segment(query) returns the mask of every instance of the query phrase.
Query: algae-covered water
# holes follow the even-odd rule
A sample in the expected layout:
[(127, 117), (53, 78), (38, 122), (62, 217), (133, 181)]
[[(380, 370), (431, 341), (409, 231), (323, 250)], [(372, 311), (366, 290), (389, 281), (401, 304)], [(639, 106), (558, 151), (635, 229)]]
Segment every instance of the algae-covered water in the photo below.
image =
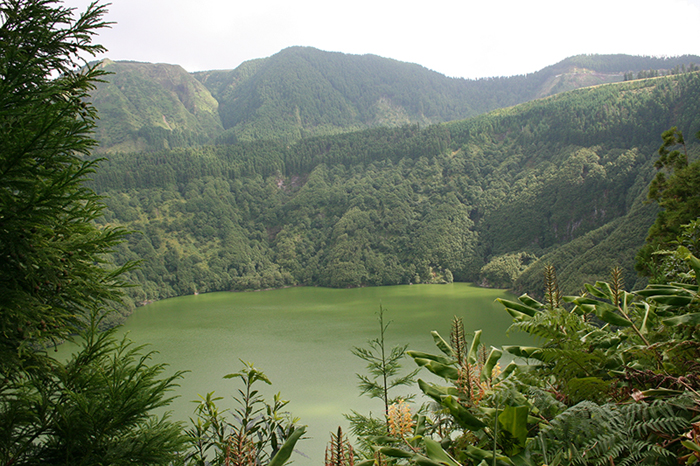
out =
[[(294, 454), (295, 465), (322, 465), (325, 445), (331, 432), (348, 425), (342, 415), (352, 411), (381, 414), (382, 402), (359, 396), (356, 373), (365, 371), (365, 363), (350, 352), (353, 346), (366, 346), (367, 341), (378, 337), (377, 313), (381, 305), (386, 310), (385, 319), (391, 321), (386, 337), (388, 346), (407, 343), (411, 349), (437, 353), (429, 331), (437, 330), (448, 340), (451, 320), (456, 315), (462, 318), (467, 332), (483, 329), (482, 342), (495, 346), (524, 343), (525, 337), (518, 334), (505, 336), (512, 319), (494, 299), (505, 296), (502, 290), (484, 289), (461, 283), (446, 285), (424, 285), (339, 289), (304, 287), (254, 292), (231, 293), (225, 292), (175, 298), (152, 303), (136, 310), (123, 327), (132, 340), (158, 352), (153, 360), (168, 363), (171, 369), (187, 371), (177, 391), (178, 399), (170, 406), (174, 419), (185, 420), (192, 416), (194, 405), (191, 401), (211, 391), (224, 398), (222, 405), (231, 406), (230, 401), (238, 386), (235, 380), (224, 380), (222, 376), (242, 369), (241, 360), (253, 363), (269, 377), (274, 385), (262, 391), (271, 399), (272, 394), (281, 392), (283, 398), (291, 401), (287, 409), (308, 427), (308, 437), (296, 445), (308, 458)], [(413, 362), (407, 359), (405, 368), (413, 370)]]

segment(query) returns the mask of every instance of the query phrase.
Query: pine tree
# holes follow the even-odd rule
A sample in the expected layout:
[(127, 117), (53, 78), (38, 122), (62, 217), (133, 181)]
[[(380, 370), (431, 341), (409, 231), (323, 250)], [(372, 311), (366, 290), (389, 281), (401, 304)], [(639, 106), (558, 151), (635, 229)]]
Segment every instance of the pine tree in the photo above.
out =
[(49, 0), (5, 0), (0, 3), (0, 194), (0, 255), (4, 264), (0, 269), (0, 329), (3, 335), (0, 351), (0, 370), (4, 373), (34, 353), (31, 348), (51, 340), (56, 341), (73, 333), (93, 310), (119, 298), (121, 268), (104, 268), (104, 255), (124, 237), (125, 231), (117, 229), (99, 229), (93, 222), (101, 213), (103, 207), (97, 195), (82, 184), (98, 163), (88, 155), (96, 143), (90, 136), (95, 124), (96, 111), (86, 100), (88, 93), (103, 73), (95, 66), (84, 66), (79, 56), (100, 52), (102, 47), (90, 44), (90, 38), (107, 24), (102, 20), (105, 7), (94, 5), (75, 21), (71, 9), (57, 7)]
[[(89, 155), (96, 142), (91, 136), (97, 115), (87, 95), (104, 73), (95, 65), (88, 65), (83, 58), (105, 50), (90, 41), (99, 29), (106, 27), (104, 6), (93, 4), (78, 18), (55, 0), (0, 0), (0, 258), (0, 464), (165, 464), (174, 460), (185, 439), (178, 424), (150, 415), (151, 410), (169, 404), (168, 393), (181, 373), (161, 379), (164, 365), (149, 365), (150, 354), (124, 340), (115, 340), (114, 333), (97, 330), (106, 309), (121, 302), (122, 275), (132, 264), (116, 267), (106, 263), (106, 256), (128, 233), (122, 229), (99, 228), (93, 221), (100, 217), (103, 207), (98, 196), (83, 183), (95, 169), (98, 161)], [(52, 359), (44, 348), (76, 334), (83, 338), (80, 350), (67, 362)]]

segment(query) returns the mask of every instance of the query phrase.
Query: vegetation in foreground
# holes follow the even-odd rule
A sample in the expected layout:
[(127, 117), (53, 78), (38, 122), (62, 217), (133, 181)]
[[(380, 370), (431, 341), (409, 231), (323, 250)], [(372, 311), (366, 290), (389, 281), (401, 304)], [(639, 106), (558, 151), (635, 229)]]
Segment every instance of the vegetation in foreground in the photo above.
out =
[[(217, 411), (214, 395), (203, 397), (190, 430), (150, 411), (166, 405), (181, 373), (163, 376), (164, 365), (149, 364), (149, 352), (98, 328), (105, 311), (121, 299), (122, 276), (133, 264), (114, 269), (103, 258), (128, 233), (121, 229), (97, 227), (103, 204), (83, 182), (96, 163), (85, 159), (94, 143), (90, 136), (96, 114), (85, 98), (101, 71), (81, 65), (80, 55), (101, 51), (89, 41), (103, 23), (104, 7), (94, 4), (76, 20), (53, 0), (5, 0), (0, 3), (0, 124), (5, 130), (0, 133), (0, 247), (6, 266), (0, 270), (0, 326), (3, 335), (0, 358), (0, 459), (4, 465), (72, 464), (285, 464), (305, 430), (282, 411), (286, 403), (277, 396), (270, 405), (258, 395), (256, 383), (270, 383), (264, 374), (246, 362), (242, 370), (227, 377), (243, 383), (236, 397), (239, 408), (228, 414)], [(385, 400), (385, 417), (371, 421), (377, 433), (364, 436), (356, 453), (340, 429), (331, 435), (326, 464), (415, 464), (422, 465), (695, 464), (700, 458), (700, 360), (698, 292), (697, 192), (684, 200), (675, 189), (699, 181), (694, 166), (670, 148), (684, 139), (675, 129), (665, 133), (659, 168), (672, 167), (672, 176), (658, 178), (650, 193), (666, 207), (659, 223), (672, 229), (680, 217), (677, 235), (649, 235), (655, 243), (654, 284), (633, 293), (624, 290), (621, 269), (614, 269), (610, 281), (586, 285), (584, 293), (563, 298), (553, 268), (546, 267), (544, 297), (540, 302), (524, 294), (516, 301), (500, 300), (514, 320), (513, 328), (538, 337), (539, 346), (483, 349), (478, 331), (469, 339), (457, 318), (449, 342), (434, 333), (440, 354), (405, 352), (423, 369), (442, 377), (444, 385), (417, 380), (420, 388), (435, 403), (414, 414), (404, 399), (391, 402), (388, 393), (403, 347), (386, 355), (383, 336), (387, 326), (380, 320), (380, 338), (356, 353), (372, 365), (362, 389)], [(77, 335), (82, 349), (66, 362), (56, 361), (42, 348)], [(504, 351), (520, 359), (501, 369), (498, 363)], [(411, 373), (395, 383), (410, 381)], [(367, 422), (358, 415), (356, 425)]]

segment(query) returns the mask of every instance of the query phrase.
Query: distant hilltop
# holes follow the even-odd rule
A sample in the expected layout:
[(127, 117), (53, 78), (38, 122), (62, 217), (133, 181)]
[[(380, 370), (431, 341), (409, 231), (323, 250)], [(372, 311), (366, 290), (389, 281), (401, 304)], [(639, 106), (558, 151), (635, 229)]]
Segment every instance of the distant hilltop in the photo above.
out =
[(245, 62), (235, 69), (190, 73), (176, 65), (104, 60), (101, 66), (112, 74), (91, 94), (100, 118), (96, 135), (102, 152), (128, 152), (241, 141), (270, 140), (294, 141), (309, 136), (334, 134), (382, 126), (424, 125), (464, 119), (505, 107), (579, 88), (645, 77), (679, 73), (696, 69), (700, 63), (700, 57), (688, 55), (670, 58), (660, 58), (623, 55), (577, 55), (531, 74), (470, 80), (448, 77), (418, 65), (372, 55), (352, 55), (306, 47), (290, 47), (270, 57)]

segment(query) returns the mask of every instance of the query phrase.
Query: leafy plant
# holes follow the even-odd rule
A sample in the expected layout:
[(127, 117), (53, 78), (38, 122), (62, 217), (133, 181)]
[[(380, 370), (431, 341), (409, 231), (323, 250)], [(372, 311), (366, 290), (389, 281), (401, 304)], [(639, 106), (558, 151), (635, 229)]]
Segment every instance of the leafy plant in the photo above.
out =
[[(496, 368), (503, 351), (493, 348), (488, 355), (482, 350), (479, 331), (468, 345), (460, 319), (454, 318), (450, 345), (435, 331), (433, 337), (441, 355), (407, 351), (417, 364), (445, 380), (446, 386), (418, 379), (419, 388), (436, 402), (436, 409), (410, 437), (396, 429), (375, 448), (395, 461), (416, 464), (468, 464), (537, 465), (677, 464), (678, 458), (693, 463), (699, 451), (694, 433), (700, 406), (700, 344), (696, 341), (700, 320), (697, 282), (650, 286), (634, 293), (625, 291), (620, 269), (613, 269), (610, 281), (585, 285), (585, 294), (561, 297), (554, 268), (546, 268), (545, 304), (523, 294), (517, 301), (498, 299), (514, 319), (512, 329), (523, 330), (539, 340), (539, 346), (507, 346), (502, 349), (516, 358), (502, 372)], [(681, 245), (676, 252), (696, 275), (700, 270), (700, 261)]]
[(195, 411), (196, 419), (191, 419), (192, 427), (186, 431), (191, 445), (191, 451), (187, 458), (187, 464), (203, 465), (243, 465), (264, 464), (268, 466), (281, 466), (287, 462), (293, 453), (295, 445), (305, 432), (306, 426), (296, 426), (297, 419), (290, 419), (289, 414), (282, 411), (289, 401), (282, 400), (279, 393), (274, 395), (273, 404), (268, 404), (254, 385), (258, 382), (272, 384), (265, 374), (249, 363), (243, 362), (244, 367), (241, 371), (223, 376), (227, 379), (239, 379), (243, 384), (243, 388), (237, 388), (237, 394), (233, 398), (237, 406), (233, 411), (220, 410), (216, 404), (221, 398), (209, 393), (199, 400)]
[[(437, 332), (432, 332), (436, 345), (444, 355), (436, 355), (413, 351), (407, 352), (417, 364), (449, 382), (451, 386), (442, 386), (419, 379), (418, 384), (423, 393), (433, 399), (438, 404), (432, 418), (426, 421), (425, 433), (439, 437), (437, 442), (425, 436), (421, 442), (428, 458), (433, 461), (458, 463), (464, 461), (501, 461), (503, 448), (512, 454), (524, 448), (528, 408), (520, 406), (524, 399), (520, 396), (502, 396), (496, 402), (492, 398), (493, 390), (508, 378), (513, 368), (509, 367), (501, 372), (498, 362), (502, 354), (501, 350), (492, 347), (488, 353), (481, 342), (481, 331), (475, 332), (471, 343), (467, 345), (461, 319), (455, 317), (453, 321), (450, 346)], [(413, 459), (419, 461), (421, 457), (417, 456)], [(447, 423), (443, 415), (447, 415)]]
[(370, 438), (383, 436), (389, 433), (390, 427), (388, 423), (390, 407), (400, 400), (410, 400), (413, 396), (393, 396), (393, 392), (397, 387), (410, 385), (414, 380), (417, 369), (405, 375), (398, 375), (401, 371), (401, 361), (405, 356), (407, 345), (397, 345), (388, 350), (385, 340), (386, 332), (391, 322), (384, 322), (385, 309), (381, 305), (378, 313), (379, 337), (368, 341), (368, 348), (353, 347), (352, 353), (367, 362), (368, 375), (357, 374), (361, 394), (382, 400), (383, 406), (383, 416), (379, 418), (372, 417), (371, 412), (368, 416), (354, 411), (345, 417), (350, 421), (351, 431), (361, 441), (360, 451), (367, 457), (373, 457)]
[(641, 462), (652, 464), (677, 464), (677, 453), (667, 447), (673, 443), (672, 439), (681, 435), (688, 429), (688, 413), (694, 403), (688, 397), (669, 400), (657, 400), (650, 403), (640, 403), (624, 404), (608, 403), (600, 405), (587, 401), (583, 401), (567, 409), (549, 421), (541, 430), (537, 438), (532, 443), (534, 455), (540, 455), (546, 464), (586, 464), (607, 465), (612, 461), (616, 464), (637, 464)]

